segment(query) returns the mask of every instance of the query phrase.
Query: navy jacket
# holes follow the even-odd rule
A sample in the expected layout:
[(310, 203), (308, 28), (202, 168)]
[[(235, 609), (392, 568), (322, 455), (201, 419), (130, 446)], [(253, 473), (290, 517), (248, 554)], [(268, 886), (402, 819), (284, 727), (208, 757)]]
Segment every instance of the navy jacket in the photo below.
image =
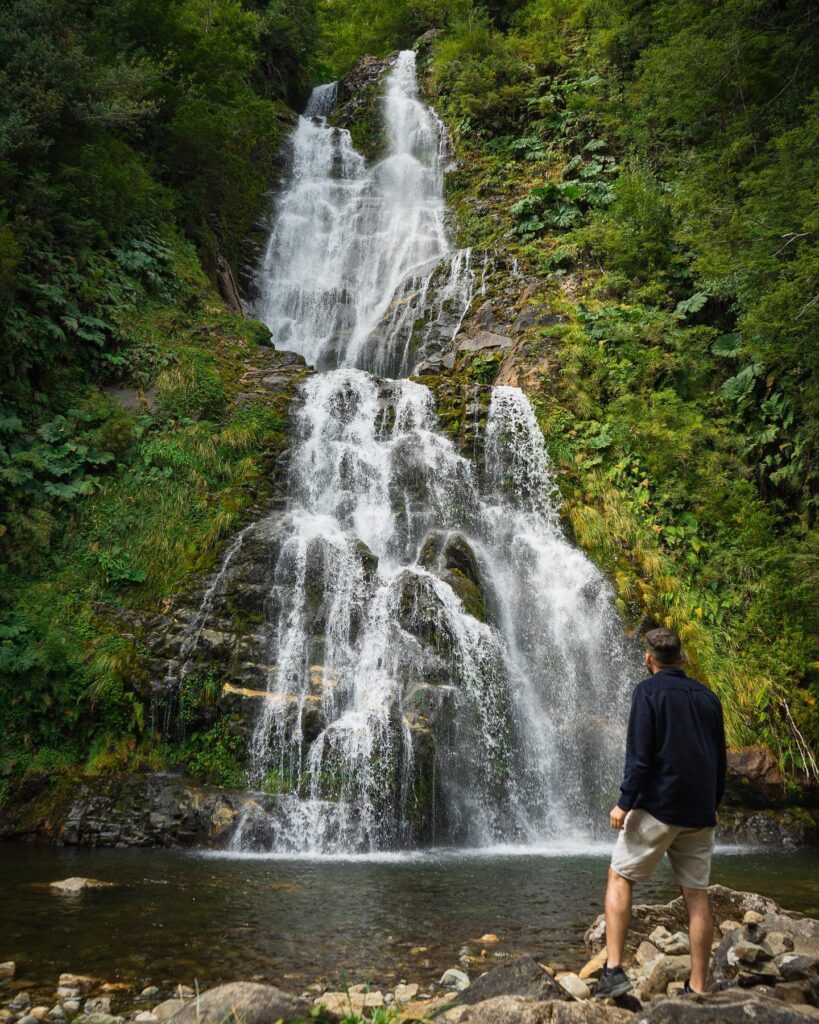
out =
[(692, 828), (710, 827), (716, 825), (716, 810), (724, 791), (727, 758), (722, 708), (719, 699), (711, 690), (687, 676), (681, 668), (663, 670), (641, 681), (634, 690), (628, 727), (625, 771), (618, 806), (623, 809), (642, 808), (666, 824)]

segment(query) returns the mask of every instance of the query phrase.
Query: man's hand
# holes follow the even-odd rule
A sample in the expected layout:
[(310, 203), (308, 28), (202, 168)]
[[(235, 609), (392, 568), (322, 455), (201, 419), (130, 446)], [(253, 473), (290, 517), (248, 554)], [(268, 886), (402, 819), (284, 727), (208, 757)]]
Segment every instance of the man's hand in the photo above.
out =
[(610, 824), (612, 829), (619, 830), (623, 829), (627, 812), (618, 806), (616, 804), (610, 812)]

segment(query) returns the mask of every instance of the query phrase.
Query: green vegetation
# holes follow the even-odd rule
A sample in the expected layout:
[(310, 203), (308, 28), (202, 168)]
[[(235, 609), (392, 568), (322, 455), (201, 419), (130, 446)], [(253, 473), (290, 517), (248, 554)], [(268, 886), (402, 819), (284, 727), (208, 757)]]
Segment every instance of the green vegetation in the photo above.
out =
[(192, 0), (107, 2), (22, 0), (0, 7), (0, 207), (0, 578), (3, 594), (0, 610), (0, 726), (4, 733), (0, 781), (29, 770), (47, 772), (77, 764), (92, 773), (182, 761), (201, 776), (237, 781), (235, 742), (192, 734), (179, 752), (160, 749), (138, 689), (144, 673), (140, 618), (213, 563), (220, 540), (235, 529), (264, 488), (269, 462), (283, 446), (288, 393), (249, 394), (242, 377), (270, 361), (267, 329), (226, 311), (211, 282), (222, 259), (239, 271), (255, 252), (255, 232), (276, 170), (275, 158), (307, 84), (317, 21), (310, 0)]
[(722, 694), (734, 744), (765, 741), (793, 768), (813, 770), (819, 721), (812, 613), (816, 595), (816, 339), (819, 322), (815, 193), (817, 108), (809, 38), (817, 16), (809, 4), (663, 2), (646, 7), (624, 0), (603, 4), (531, 0), (501, 24), (480, 13), (455, 18), (433, 45), (427, 86), (456, 139), (459, 168), (448, 181), (464, 242), (514, 253), (525, 269), (529, 305), (551, 314), (526, 333), (523, 361), (540, 368), (539, 383), (529, 390), (560, 473), (566, 516), (577, 538), (612, 575), (623, 611), (635, 621), (643, 612), (680, 629), (698, 672)]

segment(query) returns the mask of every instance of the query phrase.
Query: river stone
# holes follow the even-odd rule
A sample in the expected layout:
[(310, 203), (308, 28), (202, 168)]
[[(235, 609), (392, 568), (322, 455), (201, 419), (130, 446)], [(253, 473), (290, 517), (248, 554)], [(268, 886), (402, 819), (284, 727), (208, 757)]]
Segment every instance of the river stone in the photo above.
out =
[(67, 973), (64, 973), (59, 976), (57, 994), (61, 997), (69, 998), (74, 998), (85, 993), (96, 983), (96, 979), (88, 976), (84, 976)]
[(776, 957), (774, 962), (783, 978), (787, 981), (795, 980), (810, 979), (819, 975), (819, 957), (802, 955), (794, 952), (781, 955)]
[(658, 926), (649, 936), (648, 940), (663, 953), (670, 955), (683, 955), (690, 952), (690, 944), (688, 935), (684, 931), (669, 932), (664, 926)]
[(39, 1005), (34, 1007), (30, 1011), (30, 1015), (39, 1020), (41, 1020), (47, 1016), (49, 1011), (49, 1007), (44, 1005)]
[(10, 980), (14, 978), (16, 970), (16, 963), (13, 961), (8, 961), (0, 963), (0, 982)]
[(111, 998), (107, 996), (99, 996), (99, 997), (87, 999), (83, 1009), (84, 1015), (89, 1016), (99, 1014), (110, 1014), (111, 1006)]
[(451, 988), (461, 993), (470, 987), (470, 980), (468, 975), (464, 972), (456, 968), (450, 968), (444, 972), (440, 979), (439, 984), (447, 988)]
[(560, 1000), (567, 1001), (572, 998), (558, 983), (551, 974), (530, 957), (513, 958), (492, 969), (474, 981), (467, 990), (456, 997), (459, 1005), (471, 1005), (502, 995), (522, 996), (536, 1000)]
[(646, 970), (646, 977), (641, 986), (643, 997), (659, 994), (665, 994), (671, 982), (684, 980), (690, 975), (691, 965), (690, 956), (676, 956), (662, 955), (649, 964)]
[(740, 962), (751, 964), (761, 963), (772, 959), (772, 953), (761, 945), (749, 941), (743, 938), (739, 938), (728, 951), (727, 958), (729, 963), (733, 964)]
[[(175, 1024), (270, 1024), (280, 1020), (287, 1023), (311, 1018), (313, 1008), (308, 1001), (290, 995), (273, 986), (247, 982), (234, 982), (206, 991), (194, 1001), (183, 1006), (172, 1018)], [(325, 1012), (323, 1020), (338, 1020), (334, 1013)]]
[(20, 990), (8, 1004), (11, 1009), (18, 1010), (26, 1009), (30, 1005), (31, 999), (29, 993), (25, 990)]
[(653, 1002), (634, 1019), (635, 1024), (751, 1024), (805, 1024), (805, 1016), (800, 1013), (801, 1008), (792, 1008), (781, 1001), (743, 990), (733, 988), (723, 992)]
[(417, 995), (419, 987), (416, 983), (408, 984), (404, 983), (396, 986), (394, 990), (394, 996), (396, 1000), (401, 1003), (409, 1002)]
[(501, 995), (470, 1006), (457, 1008), (463, 1011), (459, 1015), (450, 1010), (444, 1018), (460, 1024), (629, 1024), (636, 1021), (631, 1013), (623, 1009), (589, 1000), (581, 1002), (533, 1001), (521, 996)]
[(659, 949), (649, 941), (642, 941), (637, 949), (635, 956), (636, 962), (642, 966), (647, 965), (661, 955)]
[(591, 960), (589, 960), (579, 972), (579, 976), (581, 980), (585, 980), (599, 977), (602, 972), (607, 960), (607, 952), (605, 948), (597, 953)]
[(83, 892), (87, 890), (97, 890), (117, 887), (117, 883), (113, 882), (90, 878), (76, 876), (50, 883), (50, 888), (58, 892), (70, 894)]
[(148, 986), (141, 991), (140, 996), (146, 998), (152, 998), (157, 996), (161, 993), (157, 986)]
[(172, 998), (162, 1002), (153, 1008), (152, 1013), (158, 1020), (163, 1021), (168, 1020), (176, 1014), (184, 1004), (179, 998)]
[(591, 993), (589, 988), (583, 980), (575, 973), (570, 972), (559, 976), (556, 979), (562, 988), (572, 996), (575, 1000), (584, 1000), (590, 998)]

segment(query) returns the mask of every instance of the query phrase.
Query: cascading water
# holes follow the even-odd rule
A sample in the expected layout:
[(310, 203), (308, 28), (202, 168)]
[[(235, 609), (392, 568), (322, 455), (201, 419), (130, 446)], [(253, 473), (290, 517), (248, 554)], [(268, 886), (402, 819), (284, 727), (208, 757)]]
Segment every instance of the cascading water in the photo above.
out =
[(413, 53), (401, 53), (388, 79), (382, 109), (387, 132), (387, 156), (370, 167), (354, 148), (349, 132), (326, 124), (335, 94), (334, 87), (322, 86), (316, 90), (293, 136), (291, 182), (277, 205), (273, 229), (259, 273), (257, 314), (270, 326), (276, 347), (297, 351), (320, 370), (351, 365), (392, 377), (406, 376), (430, 351), (453, 337), (469, 304), (474, 278), (469, 250), (451, 251), (446, 232), (443, 190), (446, 138), (441, 121), (418, 100)]
[(441, 124), (418, 99), (413, 53), (401, 53), (387, 78), (383, 110), (389, 148), (384, 159), (368, 168), (346, 132), (327, 125), (335, 87), (319, 87), (294, 135), (292, 182), (281, 198), (261, 270), (259, 314), (270, 326), (276, 346), (296, 350), (323, 371), (307, 382), (291, 446), (287, 508), (270, 526), (271, 571), (264, 630), (266, 689), (250, 744), (252, 783), (275, 797), (246, 809), (232, 840), (235, 849), (261, 848), (293, 853), (370, 851), (439, 842), (481, 846), (593, 833), (619, 768), (618, 729), (630, 666), (609, 588), (598, 570), (563, 537), (554, 509), (554, 488), (539, 428), (526, 397), (517, 388), (495, 387), (487, 415), (482, 459), (466, 460), (437, 426), (432, 392), (418, 383), (398, 377), (451, 341), (471, 300), (474, 279), (469, 252), (451, 252), (445, 229), (442, 191), (445, 139)]

